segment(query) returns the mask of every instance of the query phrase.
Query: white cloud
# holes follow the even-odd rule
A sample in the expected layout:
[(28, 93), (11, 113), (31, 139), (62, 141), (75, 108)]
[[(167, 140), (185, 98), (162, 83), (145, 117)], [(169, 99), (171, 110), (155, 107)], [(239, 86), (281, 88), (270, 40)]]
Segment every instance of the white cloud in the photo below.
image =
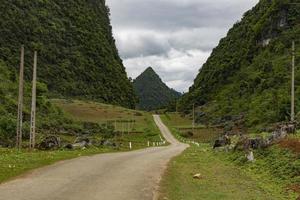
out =
[(192, 84), (193, 80), (197, 74), (200, 67), (205, 62), (208, 57), (210, 53), (197, 50), (190, 50), (186, 52), (179, 51), (171, 48), (167, 55), (156, 56), (158, 55), (144, 57), (144, 56), (137, 57), (124, 60), (124, 63), (130, 75), (135, 78), (149, 66), (153, 67), (156, 72), (160, 75), (163, 81), (167, 83), (168, 86), (177, 90), (181, 92), (187, 91)]
[(219, 40), (226, 35), (227, 31), (236, 21), (240, 20), (244, 12), (248, 10), (256, 4), (259, 0), (153, 0), (106, 0), (111, 10), (111, 15), (114, 34), (120, 54), (124, 61), (124, 64), (130, 77), (135, 78), (145, 69), (149, 66), (152, 66), (165, 82), (171, 87), (181, 92), (188, 90), (202, 65), (208, 57), (212, 49), (217, 45)]

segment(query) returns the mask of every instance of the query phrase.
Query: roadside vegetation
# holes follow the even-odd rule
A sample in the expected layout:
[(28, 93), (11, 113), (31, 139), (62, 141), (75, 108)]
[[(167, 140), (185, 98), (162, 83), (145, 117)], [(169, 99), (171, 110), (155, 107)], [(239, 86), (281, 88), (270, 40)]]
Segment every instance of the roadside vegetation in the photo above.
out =
[(146, 147), (148, 144), (148, 140), (150, 143), (155, 142), (161, 142), (160, 132), (155, 123), (151, 114), (151, 113), (129, 109), (117, 106), (88, 101), (70, 100), (66, 100), (57, 99), (51, 101), (63, 110), (68, 116), (74, 120), (83, 122), (90, 122), (94, 123), (101, 124), (106, 127), (112, 127), (116, 133), (114, 138), (111, 138), (115, 141), (124, 145), (128, 145), (128, 142), (132, 142), (134, 146)]
[(196, 123), (194, 129), (192, 125), (192, 120), (190, 117), (186, 116), (181, 116), (180, 114), (176, 113), (165, 113), (164, 115), (160, 115), (165, 124), (171, 129), (173, 133), (175, 133), (177, 138), (182, 141), (185, 140), (193, 141), (198, 142), (211, 142), (218, 138), (221, 134), (223, 130), (216, 128), (212, 128), (197, 124)]
[[(161, 117), (164, 122), (180, 140), (185, 141), (194, 140), (200, 143), (200, 146), (191, 144), (191, 147), (186, 150), (183, 154), (173, 159), (170, 163), (167, 171), (161, 182), (161, 194), (160, 199), (165, 199), (176, 200), (183, 199), (187, 200), (224, 199), (248, 199), (256, 199), (266, 200), (264, 199), (284, 200), (288, 199), (293, 200), (299, 196), (300, 170), (300, 154), (297, 145), (299, 141), (299, 134), (293, 135), (278, 144), (263, 150), (254, 150), (255, 162), (249, 162), (245, 156), (245, 152), (233, 151), (228, 152), (213, 150), (214, 137), (210, 137), (210, 141), (206, 139), (207, 135), (203, 141), (200, 137), (191, 136), (187, 138), (182, 137), (182, 132), (176, 125), (184, 126), (190, 124), (186, 118), (182, 118), (176, 114), (168, 114)], [(192, 178), (196, 174), (201, 174), (199, 178)], [(214, 135), (218, 138), (218, 132)], [(208, 134), (204, 130), (203, 134)]]
[(36, 150), (31, 152), (27, 150), (21, 150), (21, 151), (14, 149), (0, 148), (0, 183), (8, 180), (20, 175), (33, 169), (41, 167), (52, 164), (58, 161), (75, 158), (82, 156), (86, 156), (100, 153), (111, 152), (115, 150), (108, 148), (98, 148), (94, 147), (83, 150), (67, 150), (45, 151), (40, 151)]

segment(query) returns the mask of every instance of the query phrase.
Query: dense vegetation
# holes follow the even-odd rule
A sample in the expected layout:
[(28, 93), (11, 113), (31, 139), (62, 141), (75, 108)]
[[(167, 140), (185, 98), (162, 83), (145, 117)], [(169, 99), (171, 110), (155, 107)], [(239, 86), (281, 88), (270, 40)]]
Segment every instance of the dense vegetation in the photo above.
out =
[[(46, 135), (53, 135), (51, 134), (60, 135), (79, 136), (85, 134), (96, 134), (103, 137), (113, 137), (114, 128), (105, 126), (99, 123), (81, 122), (73, 120), (65, 115), (62, 110), (55, 106), (48, 100), (46, 96), (48, 92), (47, 86), (45, 84), (38, 82), (37, 87), (37, 127), (38, 139)], [(18, 82), (15, 74), (9, 70), (2, 60), (0, 60), (0, 146), (13, 146), (16, 134), (17, 112), (17, 102)], [(24, 91), (24, 108), (23, 113), (24, 119), (23, 137), (26, 141), (29, 137), (30, 120), (31, 90), (31, 84), (26, 83)]]
[(51, 96), (84, 98), (121, 105), (127, 107), (134, 107), (135, 103), (135, 97), (132, 85), (127, 77), (122, 61), (119, 57), (112, 34), (112, 30), (109, 17), (109, 9), (105, 4), (105, 0), (69, 0), (65, 1), (57, 0), (41, 0), (35, 1), (14, 0), (10, 1), (2, 1), (0, 5), (0, 57), (8, 67), (10, 71), (15, 75), (19, 61), (19, 50), (22, 44), (25, 44), (26, 54), (25, 60), (26, 64), (25, 71), (27, 80), (31, 80), (31, 64), (33, 50), (38, 50), (38, 80), (48, 86)]
[[(290, 111), (291, 60), (291, 52), (292, 40), (296, 39), (296, 70), (299, 65), (299, 55), (300, 41), (298, 40), (300, 33), (300, 5), (294, 4), (297, 1), (287, 0), (261, 0), (253, 9), (245, 13), (243, 19), (235, 24), (229, 31), (227, 37), (222, 39), (200, 71), (194, 83), (189, 92), (181, 99), (179, 107), (184, 112), (189, 113), (194, 102), (199, 110), (197, 117), (199, 121), (208, 121), (216, 124), (226, 120), (239, 119), (243, 118), (246, 126), (251, 127), (264, 125), (289, 119)], [(296, 86), (296, 109), (300, 112), (300, 103), (299, 98), (300, 92), (300, 88)], [(296, 71), (296, 85), (299, 85), (300, 77), (299, 71)]]
[(139, 98), (139, 102), (137, 106), (138, 109), (146, 110), (151, 111), (149, 110), (153, 110), (167, 106), (171, 103), (173, 102), (181, 96), (181, 94), (172, 89), (171, 89), (164, 83), (163, 82), (156, 72), (150, 67), (149, 67), (139, 76), (134, 80), (133, 85), (134, 83), (134, 88)]

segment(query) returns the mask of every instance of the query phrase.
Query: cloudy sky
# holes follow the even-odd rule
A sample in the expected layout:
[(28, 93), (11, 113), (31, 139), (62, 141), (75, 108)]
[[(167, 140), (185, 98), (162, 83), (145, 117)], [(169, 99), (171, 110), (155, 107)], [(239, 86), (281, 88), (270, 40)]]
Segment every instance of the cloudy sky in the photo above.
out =
[(107, 0), (107, 3), (111, 10), (111, 17), (114, 35), (117, 42), (117, 46), (129, 76), (135, 78), (149, 66), (152, 66), (168, 86), (182, 92), (186, 92), (191, 85), (199, 70), (221, 38), (225, 36), (229, 28), (236, 22), (241, 19), (244, 12), (252, 8), (259, 0)]

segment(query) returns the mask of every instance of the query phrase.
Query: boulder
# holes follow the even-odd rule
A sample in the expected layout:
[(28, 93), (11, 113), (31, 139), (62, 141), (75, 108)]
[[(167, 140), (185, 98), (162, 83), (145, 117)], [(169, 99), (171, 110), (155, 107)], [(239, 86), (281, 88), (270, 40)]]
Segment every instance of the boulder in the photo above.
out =
[(202, 179), (203, 178), (201, 174), (199, 173), (192, 176), (194, 177), (192, 178), (197, 179)]
[(88, 138), (83, 137), (83, 138), (80, 137), (75, 140), (75, 144), (80, 144), (78, 143), (83, 144), (84, 144), (85, 148), (86, 147), (92, 146), (92, 140)]
[(120, 147), (119, 146), (117, 143), (110, 140), (102, 140), (100, 144), (102, 146), (111, 147), (116, 148)]
[(262, 138), (261, 137), (253, 138), (249, 138), (244, 136), (239, 139), (239, 140), (236, 144), (234, 148), (234, 150), (238, 150), (249, 151), (251, 149), (257, 149), (266, 148), (268, 146), (268, 142)]
[(88, 145), (89, 144), (85, 141), (81, 141), (83, 142), (80, 142), (72, 144), (72, 149), (85, 149)]
[(256, 137), (258, 138), (250, 139), (248, 140), (250, 140), (249, 143), (251, 149), (259, 149), (267, 147), (268, 145), (264, 139), (260, 137)]
[(254, 155), (252, 151), (250, 151), (247, 156), (246, 156), (248, 161), (251, 162), (256, 161), (254, 159)]
[(46, 136), (48, 137), (44, 138), (40, 144), (38, 144), (38, 148), (42, 150), (52, 150), (60, 148), (60, 144), (61, 142), (60, 137), (56, 136)]
[(227, 145), (230, 145), (231, 144), (231, 140), (229, 136), (225, 135), (226, 136), (223, 136), (216, 140), (215, 141), (213, 148), (215, 149), (216, 148), (223, 147)]

